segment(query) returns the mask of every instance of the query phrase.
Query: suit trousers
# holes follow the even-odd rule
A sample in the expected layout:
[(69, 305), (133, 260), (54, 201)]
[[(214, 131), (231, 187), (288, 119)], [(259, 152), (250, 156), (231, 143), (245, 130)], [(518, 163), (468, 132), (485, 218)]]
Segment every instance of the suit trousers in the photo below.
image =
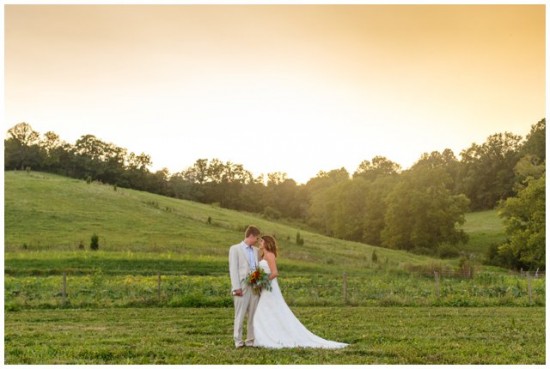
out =
[[(259, 295), (254, 294), (250, 288), (246, 288), (243, 296), (233, 296), (235, 309), (234, 326), (234, 339), (236, 347), (245, 345), (250, 346), (254, 346), (254, 332), (253, 319), (259, 299)], [(243, 334), (243, 329), (245, 317), (247, 314), (247, 334), (246, 343), (242, 340)]]

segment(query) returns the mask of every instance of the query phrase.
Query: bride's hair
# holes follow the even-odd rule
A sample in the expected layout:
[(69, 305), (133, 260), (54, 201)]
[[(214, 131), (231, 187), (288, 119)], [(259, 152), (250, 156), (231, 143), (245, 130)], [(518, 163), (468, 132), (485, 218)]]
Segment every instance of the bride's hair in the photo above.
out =
[(265, 250), (266, 250), (273, 253), (276, 257), (277, 255), (277, 244), (275, 240), (272, 236), (265, 235), (261, 237), (264, 241), (264, 246)]

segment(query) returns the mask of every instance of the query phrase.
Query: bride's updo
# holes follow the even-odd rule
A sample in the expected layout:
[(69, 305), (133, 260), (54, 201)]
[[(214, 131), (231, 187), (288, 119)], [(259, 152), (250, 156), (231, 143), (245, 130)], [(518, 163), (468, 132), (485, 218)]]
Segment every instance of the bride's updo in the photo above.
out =
[(271, 236), (265, 235), (261, 237), (263, 239), (264, 243), (264, 249), (272, 253), (276, 256), (277, 256), (277, 245), (275, 239)]

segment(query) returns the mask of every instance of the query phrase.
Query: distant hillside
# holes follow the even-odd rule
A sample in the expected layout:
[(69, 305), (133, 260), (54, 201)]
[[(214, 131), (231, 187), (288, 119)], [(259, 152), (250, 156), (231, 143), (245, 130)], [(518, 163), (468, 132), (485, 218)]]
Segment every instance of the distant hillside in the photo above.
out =
[[(406, 262), (417, 264), (427, 263), (435, 259), (403, 252), (335, 239), (303, 230), (296, 226), (269, 221), (252, 214), (239, 212), (208, 205), (100, 184), (37, 172), (5, 172), (5, 252), (54, 250), (61, 251), (79, 251), (79, 244), (88, 250), (91, 236), (95, 233), (99, 236), (100, 250), (186, 254), (204, 257), (226, 258), (229, 246), (242, 240), (244, 228), (249, 224), (255, 224), (265, 233), (275, 235), (280, 242), (281, 260), (330, 265), (345, 265), (350, 268), (362, 268), (370, 265), (373, 250), (379, 260), (394, 265)], [(295, 244), (298, 231), (306, 243), (302, 246)]]
[[(95, 233), (100, 237), (100, 249), (109, 251), (173, 252), (217, 256), (226, 254), (228, 246), (239, 241), (247, 224), (256, 224), (266, 233), (275, 234), (285, 251), (285, 257), (312, 261), (333, 260), (339, 254), (342, 262), (349, 262), (348, 258), (362, 258), (377, 249), (378, 256), (387, 256), (404, 261), (426, 261), (426, 258), (401, 252), (353, 242), (342, 241), (300, 229), (299, 225), (288, 225), (266, 220), (255, 215), (188, 201), (175, 199), (139, 191), (117, 188), (95, 182), (89, 184), (84, 181), (45, 173), (5, 172), (5, 241), (6, 251), (26, 250), (77, 250), (80, 244), (88, 248), (91, 236)], [(464, 230), (471, 236), (467, 251), (483, 254), (491, 243), (498, 243), (505, 239), (502, 222), (495, 210), (467, 214)], [(295, 241), (298, 231), (305, 240), (305, 246), (298, 246)]]

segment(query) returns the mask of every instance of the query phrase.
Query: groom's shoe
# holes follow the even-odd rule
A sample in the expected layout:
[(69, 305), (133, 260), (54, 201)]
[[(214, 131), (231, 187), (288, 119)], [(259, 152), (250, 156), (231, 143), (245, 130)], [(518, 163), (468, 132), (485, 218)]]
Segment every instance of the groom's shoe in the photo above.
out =
[(245, 343), (244, 342), (240, 342), (235, 344), (237, 349), (243, 348), (245, 347)]
[(255, 347), (254, 342), (255, 341), (247, 341), (245, 344), (246, 347)]

